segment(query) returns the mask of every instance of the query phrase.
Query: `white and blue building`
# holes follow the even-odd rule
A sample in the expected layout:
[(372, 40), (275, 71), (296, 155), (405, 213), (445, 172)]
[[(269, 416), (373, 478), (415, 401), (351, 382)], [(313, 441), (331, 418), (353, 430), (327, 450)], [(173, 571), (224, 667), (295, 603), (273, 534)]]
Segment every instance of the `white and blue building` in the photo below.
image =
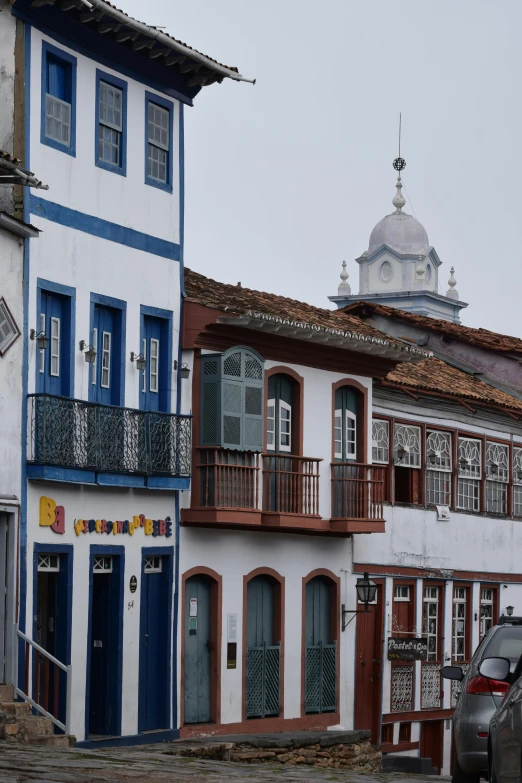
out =
[(39, 239), (24, 253), (23, 334), (18, 628), (18, 688), (79, 742), (145, 741), (177, 736), (176, 646), (179, 494), (190, 486), (190, 417), (180, 413), (181, 385), (179, 340), (183, 273), (184, 111), (203, 86), (240, 75), (157, 30), (128, 17), (103, 0), (57, 3), (52, 0), (16, 0), (11, 9), (16, 75), (14, 79), (14, 136), (23, 148), (24, 165), (38, 171), (50, 192), (24, 193), (23, 218), (41, 229)]

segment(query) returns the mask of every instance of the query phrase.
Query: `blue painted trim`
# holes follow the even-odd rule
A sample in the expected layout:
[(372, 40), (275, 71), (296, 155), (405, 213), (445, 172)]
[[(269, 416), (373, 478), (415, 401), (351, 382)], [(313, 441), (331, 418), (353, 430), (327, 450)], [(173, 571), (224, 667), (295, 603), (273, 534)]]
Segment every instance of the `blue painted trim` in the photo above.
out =
[(182, 379), (180, 374), (182, 365), (181, 323), (183, 323), (184, 311), (184, 299), (186, 296), (184, 282), (184, 218), (185, 196), (185, 164), (184, 141), (184, 107), (181, 103), (179, 109), (179, 117), (178, 121), (179, 129), (179, 212), (180, 238), (180, 305), (178, 329), (178, 367), (176, 383), (176, 402), (175, 413), (181, 413), (181, 406)]
[[(68, 376), (65, 376), (65, 384), (68, 388), (62, 390), (63, 396), (74, 397), (75, 355), (76, 311), (76, 288), (41, 278), (37, 278), (37, 300), (36, 304), (37, 322), (35, 326), (38, 332), (39, 328), (39, 319), (41, 311), (41, 295), (43, 291), (59, 294), (70, 299), (70, 317), (67, 325), (69, 332), (69, 359)], [(40, 387), (40, 375), (38, 362), (35, 362), (35, 387), (38, 391)]]
[[(175, 79), (171, 69), (165, 69), (124, 46), (120, 47), (94, 31), (88, 30), (87, 26), (76, 23), (69, 15), (48, 6), (38, 9), (32, 8), (26, 3), (26, 10), (19, 7), (24, 4), (18, 0), (11, 10), (12, 14), (58, 42), (98, 63), (103, 66), (116, 70), (123, 75), (164, 94), (189, 106), (193, 106), (193, 98), (200, 92), (201, 87), (191, 88), (185, 93), (171, 85)], [(178, 87), (183, 87), (183, 77), (180, 77)], [(73, 40), (70, 36), (76, 33), (79, 40)], [(169, 80), (170, 84), (163, 81), (162, 76)]]
[[(167, 343), (167, 354), (166, 359), (167, 371), (166, 388), (165, 392), (166, 404), (160, 411), (170, 413), (172, 408), (172, 383), (173, 361), (173, 319), (174, 315), (172, 311), (150, 306), (140, 305), (140, 350), (145, 338), (145, 322), (144, 317), (149, 316), (166, 321)], [(140, 379), (139, 393), (140, 397), (140, 410), (141, 406), (142, 388)], [(160, 365), (160, 373), (162, 372), (161, 363)]]
[(73, 577), (74, 555), (74, 546), (71, 544), (63, 544), (43, 543), (35, 542), (33, 550), (33, 639), (36, 639), (36, 615), (38, 580), (37, 576), (38, 572), (38, 561), (37, 554), (42, 553), (63, 554), (67, 555), (66, 582), (67, 586), (66, 597), (66, 616), (67, 628), (66, 659), (61, 661), (67, 665), (72, 663), (72, 618), (73, 596)]
[[(163, 190), (169, 193), (173, 193), (173, 157), (174, 153), (173, 144), (173, 131), (174, 103), (146, 90), (145, 95), (145, 131), (144, 135), (145, 147), (145, 152), (144, 156), (145, 164), (145, 183), (156, 188)], [(167, 182), (165, 183), (159, 181), (152, 178), (148, 175), (148, 109), (149, 103), (153, 103), (165, 109), (169, 112), (169, 145), (167, 165)]]
[[(168, 596), (166, 624), (168, 629), (167, 636), (167, 648), (165, 651), (165, 657), (168, 662), (167, 669), (167, 676), (165, 686), (167, 694), (170, 690), (171, 684), (172, 662), (173, 662), (172, 649), (178, 650), (176, 645), (173, 649), (171, 643), (171, 635), (170, 630), (172, 626), (173, 602), (173, 586), (174, 564), (175, 547), (171, 546), (166, 547), (157, 546), (159, 547), (142, 547), (141, 581), (140, 592), (140, 626), (139, 643), (141, 649), (141, 642), (142, 634), (141, 629), (145, 619), (145, 615), (147, 608), (143, 599), (144, 585), (144, 578), (145, 556), (150, 556), (157, 555), (162, 557), (168, 559), (167, 583), (168, 589)], [(144, 708), (142, 696), (142, 689), (143, 685), (141, 682), (142, 672), (140, 667), (139, 671), (138, 700), (138, 730), (142, 733), (139, 727), (144, 723)], [(170, 716), (171, 710), (169, 705), (168, 713), (171, 720), (173, 716)]]
[(190, 490), (190, 477), (160, 477), (148, 476), (146, 486), (150, 489), (177, 490)]
[(112, 546), (90, 545), (89, 564), (89, 586), (87, 652), (85, 698), (85, 736), (89, 737), (90, 668), (92, 640), (92, 626), (91, 615), (93, 584), (93, 573), (94, 555), (115, 556), (119, 558), (119, 606), (118, 610), (119, 632), (118, 657), (117, 708), (116, 722), (118, 735), (121, 735), (122, 711), (123, 639), (124, 589), (125, 571), (125, 546)]
[(180, 733), (179, 729), (174, 729), (165, 731), (153, 731), (135, 735), (128, 735), (116, 738), (104, 740), (88, 740), (77, 742), (75, 747), (90, 749), (112, 747), (121, 747), (169, 742), (173, 740), (179, 739)]
[[(41, 132), (40, 139), (41, 143), (72, 156), (76, 157), (76, 92), (77, 70), (77, 58), (43, 40), (42, 45), (41, 97)], [(47, 89), (46, 78), (47, 80), (47, 62), (49, 54), (70, 66), (71, 90), (71, 111), (70, 144), (67, 145), (53, 139), (49, 138), (45, 135), (45, 97)]]
[[(174, 592), (174, 603), (173, 612), (174, 616), (173, 625), (173, 650), (178, 651), (179, 594), (180, 590), (179, 569), (179, 551), (180, 529), (180, 496), (177, 492), (174, 499), (175, 507), (175, 559), (174, 582), (175, 587)], [(178, 713), (178, 657), (176, 653), (173, 656), (173, 669), (172, 710), (172, 725), (178, 727), (179, 718)]]
[[(94, 136), (95, 152), (95, 165), (108, 171), (124, 176), (126, 176), (127, 158), (127, 94), (128, 86), (127, 82), (107, 73), (97, 69), (96, 74), (95, 137)], [(101, 81), (118, 88), (122, 91), (122, 125), (120, 155), (120, 165), (118, 166), (99, 158), (99, 134), (100, 114), (99, 110), (100, 86)]]
[(179, 261), (179, 245), (175, 243), (134, 230), (118, 224), (77, 211), (36, 196), (31, 195), (30, 202), (30, 209), (31, 213), (45, 219), (89, 234), (104, 239), (172, 260)]
[[(90, 299), (90, 324), (89, 339), (91, 344), (92, 342), (94, 323), (94, 305), (96, 304), (111, 308), (120, 311), (120, 323), (118, 324), (120, 331), (120, 349), (121, 353), (119, 383), (118, 396), (118, 401), (116, 404), (122, 407), (125, 405), (125, 380), (126, 358), (126, 334), (127, 312), (127, 302), (116, 298), (91, 292)], [(89, 382), (88, 398), (92, 402), (94, 386)]]
[[(29, 355), (29, 347), (27, 337), (29, 333), (28, 317), (29, 307), (29, 296), (30, 240), (26, 238), (23, 245), (23, 333), (26, 337), (23, 341), (22, 388), (21, 409), (22, 413), (21, 428), (21, 493), (20, 516), (19, 551), (20, 573), (20, 598), (18, 612), (18, 623), (21, 631), (26, 633), (27, 589), (27, 501), (26, 446), (27, 442)], [(29, 24), (24, 24), (24, 158), (24, 166), (30, 167), (30, 85), (31, 51), (31, 28)], [(30, 187), (24, 186), (23, 214), (24, 222), (30, 223), (30, 209), (29, 205)], [(22, 639), (18, 639), (18, 647), (14, 646), (19, 661), (23, 660), (25, 644)], [(24, 679), (24, 671), (21, 665), (18, 669), (18, 686), (23, 689)]]
[(96, 479), (96, 483), (101, 486), (111, 486), (134, 487), (145, 487), (145, 476), (139, 475), (118, 474), (104, 473), (97, 473)]
[(43, 465), (27, 464), (26, 470), (28, 479), (35, 480), (43, 480), (59, 482), (87, 484), (94, 484), (96, 480), (96, 476), (95, 472), (86, 470), (63, 468)]

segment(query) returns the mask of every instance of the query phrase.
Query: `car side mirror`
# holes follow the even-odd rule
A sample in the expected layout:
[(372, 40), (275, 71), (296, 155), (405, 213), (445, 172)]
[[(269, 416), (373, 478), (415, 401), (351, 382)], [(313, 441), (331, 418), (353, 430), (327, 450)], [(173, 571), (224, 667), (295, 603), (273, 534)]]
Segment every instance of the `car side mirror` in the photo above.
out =
[(510, 681), (510, 660), (506, 658), (496, 657), (482, 659), (479, 665), (479, 673), (486, 678), (491, 679), (508, 682)]
[(457, 666), (444, 666), (441, 671), (442, 677), (446, 679), (458, 681), (462, 681), (464, 678), (464, 674), (461, 667)]

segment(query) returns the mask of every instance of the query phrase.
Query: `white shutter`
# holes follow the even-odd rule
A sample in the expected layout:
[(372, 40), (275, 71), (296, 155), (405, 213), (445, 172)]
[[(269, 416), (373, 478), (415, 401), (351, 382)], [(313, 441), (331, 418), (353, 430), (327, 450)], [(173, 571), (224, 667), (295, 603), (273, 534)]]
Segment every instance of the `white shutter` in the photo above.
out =
[(343, 456), (342, 451), (342, 409), (337, 409), (334, 413), (334, 458), (342, 460)]
[(357, 456), (357, 445), (356, 440), (357, 436), (356, 427), (356, 416), (351, 410), (345, 410), (345, 423), (346, 445), (346, 460), (355, 460)]
[(291, 452), (291, 415), (292, 417), (291, 406), (286, 402), (280, 399), (279, 404), (279, 450), (283, 452)]
[(269, 399), (267, 402), (267, 450), (271, 451), (275, 451), (275, 399)]

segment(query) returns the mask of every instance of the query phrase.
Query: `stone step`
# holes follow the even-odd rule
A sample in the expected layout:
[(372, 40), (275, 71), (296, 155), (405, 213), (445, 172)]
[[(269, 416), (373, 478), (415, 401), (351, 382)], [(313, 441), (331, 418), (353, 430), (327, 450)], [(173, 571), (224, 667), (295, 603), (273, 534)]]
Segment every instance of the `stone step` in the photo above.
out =
[(7, 702), (12, 702), (14, 699), (14, 687), (9, 685), (1, 684), (0, 687), (0, 703)]
[[(18, 719), (16, 725), (18, 725), (20, 734), (24, 736), (25, 741), (34, 736), (50, 736), (54, 735), (54, 726), (52, 722), (49, 718), (43, 716), (27, 715)], [(6, 723), (6, 727), (10, 725)]]
[(69, 747), (74, 747), (75, 743), (75, 738), (70, 735), (62, 735), (54, 734), (52, 735), (41, 735), (32, 736), (27, 742), (27, 744), (31, 744), (43, 746), (60, 747), (68, 748)]
[(31, 715), (31, 705), (25, 702), (3, 701), (0, 708), (6, 715), (9, 718), (16, 718), (27, 715)]

